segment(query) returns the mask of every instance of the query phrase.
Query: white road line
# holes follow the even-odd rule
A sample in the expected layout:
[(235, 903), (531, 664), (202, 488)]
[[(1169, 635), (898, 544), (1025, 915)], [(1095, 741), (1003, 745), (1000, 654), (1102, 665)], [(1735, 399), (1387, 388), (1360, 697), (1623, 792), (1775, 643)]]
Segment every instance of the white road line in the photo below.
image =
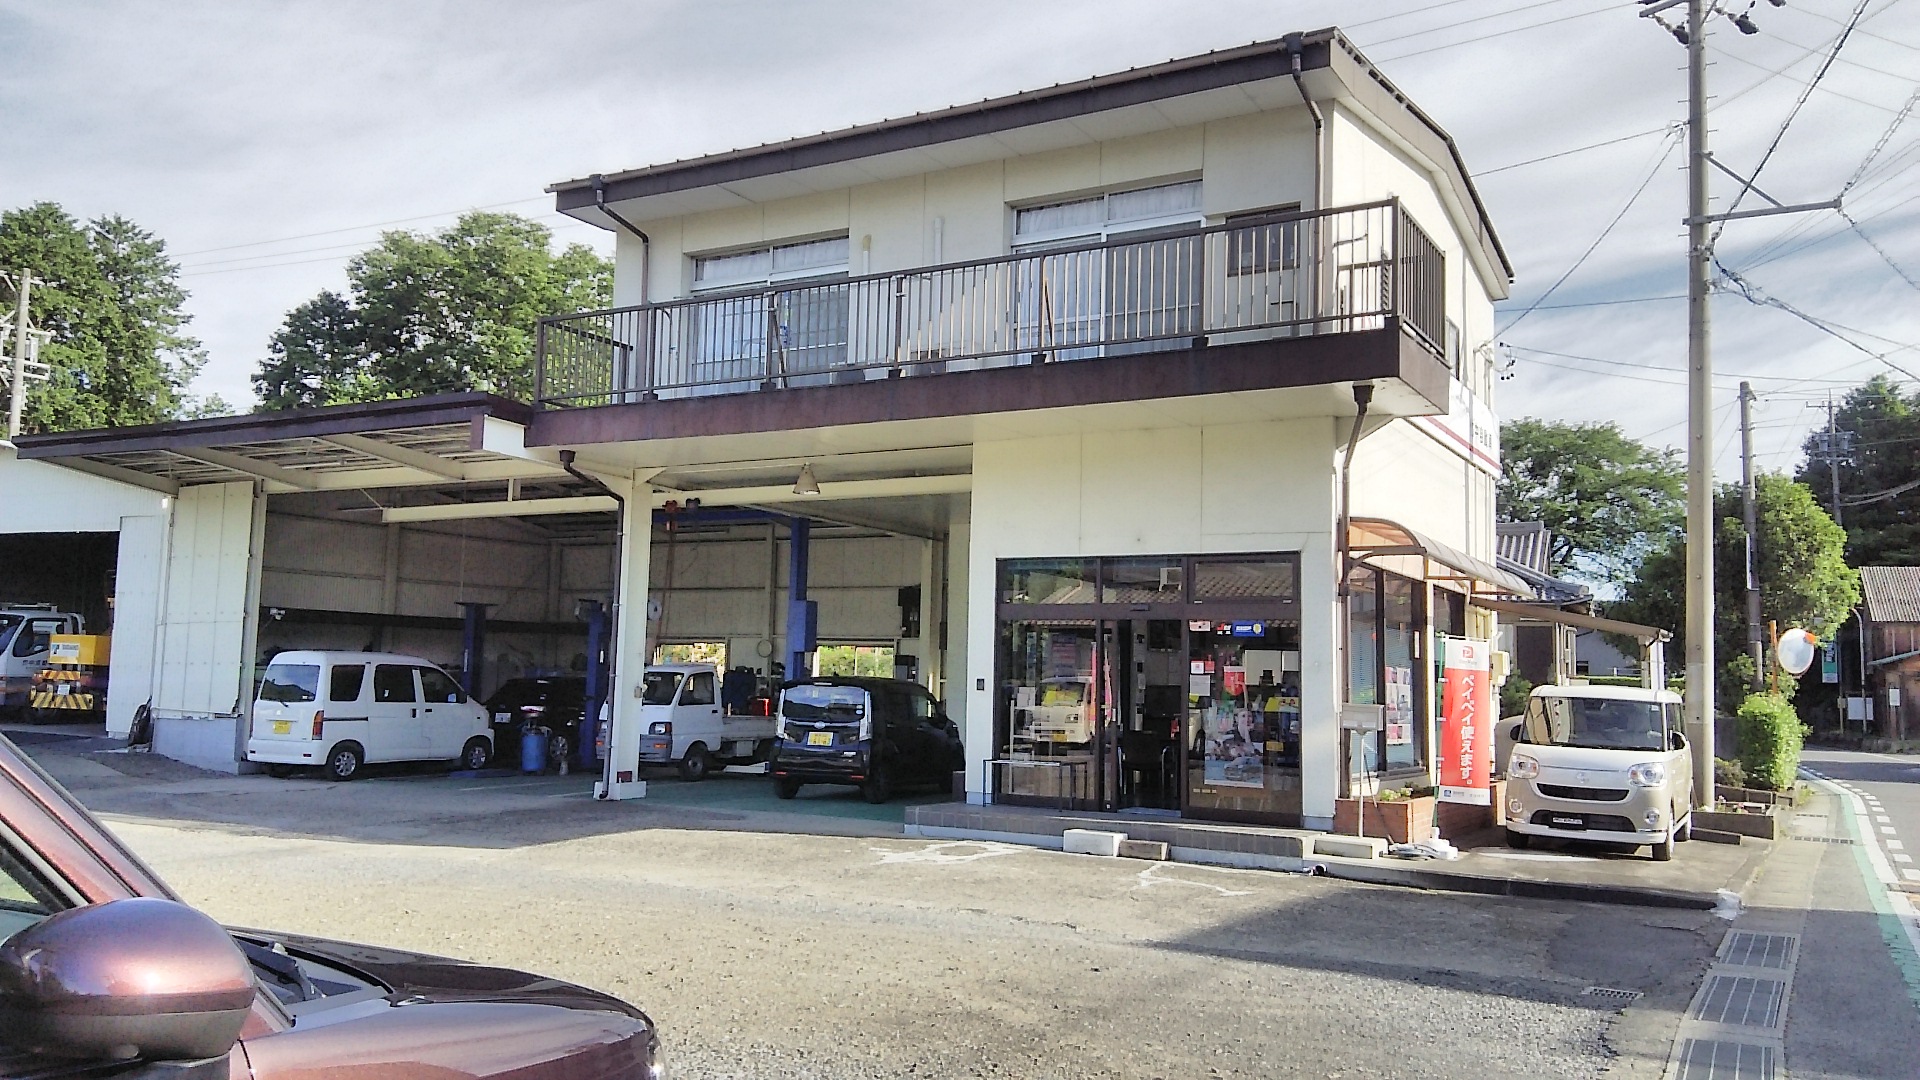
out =
[(1903, 842), (1897, 839), (1886, 839), (1883, 844), (1890, 850), (1900, 850), (1904, 847)]
[[(1886, 903), (1900, 921), (1908, 939), (1908, 946), (1920, 954), (1920, 915), (1911, 899), (1904, 891), (1886, 888)], [(1902, 875), (1911, 880), (1920, 880), (1920, 873), (1902, 870), (1897, 876), (1894, 868), (1887, 860), (1879, 844), (1870, 842), (1872, 838), (1861, 821), (1861, 833), (1864, 841), (1863, 851), (1875, 876), (1884, 887), (1896, 884)], [(1857, 817), (1866, 817), (1864, 803), (1856, 794), (1843, 798), (1843, 805)], [(1821, 785), (1834, 791), (1839, 786), (1823, 780)]]
[(1884, 825), (1880, 827), (1880, 831), (1883, 835), (1892, 836), (1896, 834), (1896, 829), (1891, 826)]
[(1890, 823), (1890, 816), (1883, 814), (1875, 814), (1875, 819), (1878, 823), (1885, 824)]
[(1920, 881), (1920, 870), (1904, 869), (1901, 872), (1906, 879), (1910, 881)]
[(1912, 857), (1904, 852), (1896, 852), (1891, 855), (1892, 860), (1897, 863), (1912, 863)]

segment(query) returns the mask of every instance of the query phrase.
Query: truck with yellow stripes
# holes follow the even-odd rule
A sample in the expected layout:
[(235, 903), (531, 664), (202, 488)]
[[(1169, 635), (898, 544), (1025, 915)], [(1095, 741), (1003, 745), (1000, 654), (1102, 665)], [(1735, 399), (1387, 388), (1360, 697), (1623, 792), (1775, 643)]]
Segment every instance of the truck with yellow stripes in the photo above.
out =
[(28, 697), (28, 718), (54, 721), (60, 720), (103, 719), (105, 710), (110, 637), (106, 635), (55, 634), (50, 636), (48, 662), (34, 677)]
[(0, 716), (19, 714), (28, 708), (38, 674), (49, 664), (52, 639), (57, 635), (84, 635), (84, 618), (78, 614), (62, 611), (51, 605), (0, 603)]

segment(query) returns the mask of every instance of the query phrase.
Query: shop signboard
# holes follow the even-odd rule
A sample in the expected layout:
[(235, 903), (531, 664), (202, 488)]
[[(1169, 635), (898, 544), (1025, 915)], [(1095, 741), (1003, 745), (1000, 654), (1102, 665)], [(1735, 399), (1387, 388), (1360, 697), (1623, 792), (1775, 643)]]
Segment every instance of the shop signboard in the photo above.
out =
[(1494, 727), (1491, 675), (1491, 644), (1485, 641), (1460, 638), (1446, 638), (1444, 658), (1444, 690), (1440, 746), (1438, 800), (1444, 802), (1489, 805)]
[(1821, 680), (1823, 684), (1838, 684), (1839, 678), (1837, 647), (1835, 643), (1829, 643), (1822, 646), (1820, 658), (1821, 672)]

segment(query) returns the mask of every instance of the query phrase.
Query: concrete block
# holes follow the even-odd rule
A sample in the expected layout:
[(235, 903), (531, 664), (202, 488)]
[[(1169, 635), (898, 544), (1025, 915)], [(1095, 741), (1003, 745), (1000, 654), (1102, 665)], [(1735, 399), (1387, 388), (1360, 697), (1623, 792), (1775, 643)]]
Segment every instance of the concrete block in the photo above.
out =
[(1129, 839), (1122, 839), (1118, 845), (1117, 854), (1122, 857), (1155, 861), (1168, 861), (1170, 857), (1169, 846), (1167, 842)]
[(1088, 854), (1112, 857), (1119, 854), (1121, 843), (1127, 838), (1124, 833), (1077, 829), (1068, 829), (1062, 833), (1062, 850), (1072, 853)]
[(1331, 834), (1312, 836), (1309, 855), (1328, 856), (1362, 859), (1377, 859), (1383, 855), (1387, 846), (1387, 841), (1374, 837), (1361, 837)]

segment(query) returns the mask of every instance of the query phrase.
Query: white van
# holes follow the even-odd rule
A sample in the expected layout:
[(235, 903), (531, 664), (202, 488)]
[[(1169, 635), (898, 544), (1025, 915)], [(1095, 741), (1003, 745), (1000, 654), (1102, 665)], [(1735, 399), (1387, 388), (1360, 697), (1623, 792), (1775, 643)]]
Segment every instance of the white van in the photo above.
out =
[(440, 668), (418, 657), (382, 653), (291, 651), (276, 654), (267, 666), (253, 710), (247, 760), (266, 764), (270, 774), (286, 777), (297, 767), (320, 767), (330, 780), (353, 780), (365, 763), (434, 760), (456, 760), (464, 769), (483, 769), (493, 754), (487, 711)]
[(642, 691), (642, 732), (639, 755), (640, 764), (676, 764), (683, 779), (698, 780), (725, 766), (758, 764), (769, 760), (773, 747), (775, 720), (770, 716), (731, 714), (723, 711), (719, 676), (713, 665), (699, 664), (650, 665), (644, 673)]
[(1674, 842), (1691, 839), (1693, 770), (1681, 718), (1682, 697), (1672, 691), (1595, 685), (1546, 685), (1533, 688), (1524, 718), (1511, 733), (1514, 739), (1507, 765), (1506, 834), (1512, 847), (1527, 848), (1534, 837), (1556, 837), (1649, 846), (1654, 861), (1671, 860)]

